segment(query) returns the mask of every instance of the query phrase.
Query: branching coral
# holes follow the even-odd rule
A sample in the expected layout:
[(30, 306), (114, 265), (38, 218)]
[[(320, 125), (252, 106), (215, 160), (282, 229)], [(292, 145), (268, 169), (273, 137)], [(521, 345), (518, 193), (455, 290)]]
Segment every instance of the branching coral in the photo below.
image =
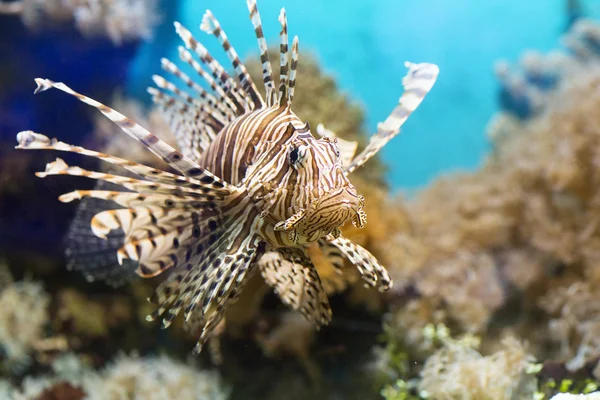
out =
[(142, 358), (122, 356), (103, 370), (99, 378), (84, 386), (90, 395), (90, 400), (100, 399), (117, 400), (128, 398), (133, 394), (135, 399), (161, 399), (168, 398), (195, 399), (202, 400), (207, 399), (214, 400), (227, 398), (228, 392), (222, 385), (217, 374), (206, 371), (198, 371), (191, 367), (179, 363), (165, 356)]
[(156, 0), (22, 0), (18, 1), (4, 2), (0, 1), (0, 14), (20, 15), (25, 25), (32, 29), (36, 29), (50, 21), (59, 22), (74, 20), (77, 29), (87, 36), (108, 36), (114, 43), (119, 44), (125, 41), (149, 38), (153, 27), (158, 20), (156, 12)]
[(502, 350), (488, 356), (482, 356), (476, 349), (479, 341), (472, 337), (466, 337), (460, 340), (447, 339), (443, 347), (428, 359), (421, 374), (422, 379), (419, 385), (419, 390), (426, 393), (428, 398), (443, 400), (462, 399), (460, 400), (532, 399), (537, 387), (535, 376), (526, 372), (531, 359), (522, 345), (514, 338), (504, 338)]
[(402, 202), (407, 222), (382, 242), (388, 254), (390, 272), (395, 282), (398, 299), (390, 299), (395, 303), (400, 302), (393, 316), (387, 320), (390, 333), (397, 332), (410, 348), (419, 349), (423, 341), (421, 335), (423, 327), (428, 323), (446, 322), (464, 332), (484, 332), (494, 311), (504, 304), (505, 296), (497, 254), (502, 247), (511, 244), (518, 219), (519, 191), (516, 185), (506, 185), (501, 173), (490, 169), (476, 174), (463, 174), (441, 179), (409, 201)]
[(531, 339), (532, 351), (542, 360), (555, 359), (567, 361), (567, 369), (576, 370), (599, 357), (597, 305), (600, 301), (600, 293), (596, 289), (600, 280), (600, 201), (600, 175), (598, 171), (600, 148), (600, 66), (573, 57), (565, 65), (557, 85), (544, 93), (544, 107), (536, 117), (520, 121), (504, 113), (489, 126), (494, 151), (479, 171), (444, 177), (409, 200), (401, 201), (399, 206), (408, 217), (408, 228), (401, 227), (386, 240), (391, 261), (391, 274), (397, 286), (394, 310), (386, 320), (388, 340), (404, 345), (419, 360), (426, 358), (431, 350), (424, 345), (423, 328), (429, 323), (445, 322), (458, 332), (475, 332), (482, 334), (487, 346), (503, 332), (513, 331)]
[(6, 356), (4, 367), (26, 363), (38, 342), (45, 337), (44, 328), (49, 320), (49, 313), (48, 308), (50, 300), (49, 295), (45, 292), (41, 283), (29, 281), (20, 281), (11, 284), (0, 291), (0, 339), (0, 343)]
[[(561, 343), (562, 357), (571, 359), (566, 365), (567, 369), (574, 371), (581, 369), (587, 360), (600, 357), (600, 300), (600, 289), (588, 282), (575, 282), (567, 286), (563, 286), (552, 290), (540, 299), (541, 306), (549, 313), (556, 317), (550, 321), (549, 328), (552, 336)], [(573, 354), (576, 348), (578, 353)]]
[(177, 362), (166, 356), (149, 357), (121, 356), (100, 371), (95, 371), (82, 359), (73, 354), (67, 354), (57, 359), (52, 366), (52, 374), (26, 378), (20, 388), (13, 388), (13, 399), (18, 400), (27, 400), (51, 398), (59, 398), (58, 393), (70, 394), (64, 399), (115, 400), (135, 399), (140, 400), (179, 399), (218, 400), (228, 398), (229, 390), (223, 385), (219, 376), (214, 372), (198, 370), (190, 366)]
[(524, 52), (519, 61), (517, 68), (511, 68), (507, 61), (501, 60), (497, 62), (494, 69), (500, 85), (499, 104), (501, 112), (524, 121), (538, 115), (551, 101), (551, 97), (547, 94), (554, 92), (558, 87), (563, 86), (581, 71), (597, 63), (600, 57), (600, 26), (594, 21), (580, 18), (561, 39), (567, 51), (557, 50), (544, 54), (530, 50)]
[(561, 393), (557, 394), (550, 399), (553, 400), (600, 400), (600, 392), (594, 392), (596, 393), (584, 394), (580, 395), (576, 394)]

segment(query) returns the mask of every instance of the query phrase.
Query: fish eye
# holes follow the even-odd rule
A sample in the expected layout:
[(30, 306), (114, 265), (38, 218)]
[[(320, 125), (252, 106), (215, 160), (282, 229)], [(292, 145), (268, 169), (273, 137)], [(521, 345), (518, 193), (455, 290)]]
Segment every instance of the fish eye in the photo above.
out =
[(300, 156), (298, 147), (294, 147), (291, 151), (289, 155), (290, 163), (292, 164), (296, 164), (294, 163), (298, 162)]

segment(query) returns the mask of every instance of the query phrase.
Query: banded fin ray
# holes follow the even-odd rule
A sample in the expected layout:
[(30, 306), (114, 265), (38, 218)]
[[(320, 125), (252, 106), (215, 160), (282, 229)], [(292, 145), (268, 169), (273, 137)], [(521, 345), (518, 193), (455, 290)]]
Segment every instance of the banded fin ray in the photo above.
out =
[(153, 194), (147, 195), (136, 192), (127, 192), (107, 190), (76, 190), (59, 196), (59, 201), (66, 203), (76, 200), (81, 200), (87, 197), (114, 202), (122, 207), (131, 208), (142, 206), (156, 206), (168, 208), (177, 208), (187, 210), (199, 209), (207, 203), (200, 200), (192, 200), (185, 198), (174, 198), (174, 196), (162, 194)]
[(139, 238), (135, 236), (129, 237), (117, 251), (118, 260), (121, 265), (123, 260), (128, 259), (138, 262), (138, 267), (137, 272), (140, 276), (147, 277), (153, 277), (168, 269), (176, 267), (180, 261), (184, 261), (180, 250), (182, 247), (181, 243), (184, 243), (184, 250), (187, 251), (189, 242), (193, 234), (194, 226), (188, 223), (174, 226), (162, 226), (155, 224), (162, 229), (159, 233), (148, 235), (153, 231), (145, 230), (146, 236)]
[(267, 108), (276, 105), (276, 98), (272, 67), (268, 53), (268, 46), (263, 31), (261, 19), (256, 0), (247, 0), (247, 6), (250, 13), (250, 17), (255, 31), (259, 47), (263, 73), (263, 84), (264, 84), (267, 101)]
[(132, 208), (106, 209), (95, 214), (91, 219), (90, 223), (92, 231), (98, 238), (104, 238), (112, 231), (120, 229), (126, 234), (132, 230), (142, 227), (152, 221), (156, 221), (163, 216), (169, 211), (161, 207), (145, 206)]
[[(179, 22), (174, 22), (176, 31), (184, 43), (185, 47), (194, 51), (197, 55), (202, 63), (207, 66), (220, 89), (220, 92), (226, 95), (235, 107), (235, 115), (239, 116), (245, 113), (249, 108), (246, 99), (247, 95), (230, 76), (219, 62), (213, 58), (206, 48), (184, 27)], [(200, 67), (199, 71), (203, 70)], [(180, 58), (182, 54), (180, 51)], [(187, 57), (184, 52), (183, 55)]]
[(287, 107), (291, 107), (295, 92), (295, 89), (297, 70), (299, 55), (299, 41), (298, 36), (295, 36), (292, 43), (292, 47), (290, 69), (288, 86), (287, 101)]
[(344, 237), (328, 240), (329, 243), (337, 248), (350, 262), (356, 266), (361, 276), (368, 286), (374, 287), (378, 285), (380, 291), (388, 290), (392, 285), (392, 281), (387, 271), (370, 252)]
[(279, 106), (287, 105), (287, 100), (289, 69), (289, 61), (288, 50), (289, 44), (286, 12), (283, 7), (280, 12), (279, 19), (281, 25), (280, 38), (280, 68), (279, 89), (278, 102)]
[(168, 164), (186, 176), (193, 177), (200, 180), (205, 179), (209, 179), (213, 182), (220, 182), (220, 180), (210, 172), (203, 169), (196, 163), (150, 132), (122, 114), (95, 100), (81, 94), (73, 90), (62, 82), (54, 82), (48, 79), (36, 78), (37, 87), (34, 93), (45, 91), (51, 88), (55, 88), (73, 96), (79, 100), (97, 109), (118, 126), (127, 134), (142, 144)]
[[(186, 111), (192, 114), (200, 115), (203, 118), (198, 123), (210, 125), (213, 130), (220, 131), (228, 121), (224, 120), (220, 113), (213, 109), (212, 109), (203, 102), (193, 97), (188, 93), (180, 89), (174, 84), (163, 77), (159, 75), (153, 75), (152, 79), (159, 88), (172, 93), (169, 96), (170, 103), (176, 106), (180, 109), (179, 114), (182, 111)], [(155, 91), (150, 91), (151, 94), (156, 95), (156, 88)], [(177, 135), (176, 131), (173, 133)]]
[(213, 195), (204, 193), (200, 191), (182, 189), (174, 185), (159, 184), (149, 181), (132, 178), (100, 172), (86, 170), (76, 166), (70, 166), (58, 157), (55, 161), (48, 163), (44, 172), (37, 172), (36, 176), (43, 178), (54, 175), (61, 175), (80, 176), (96, 180), (100, 180), (118, 185), (141, 194), (163, 194), (172, 196), (176, 198), (194, 200), (203, 200), (206, 202), (212, 202), (217, 198)]
[(344, 257), (342, 252), (334, 245), (324, 239), (320, 239), (318, 242), (319, 247), (325, 256), (330, 262), (335, 271), (339, 275), (343, 275), (344, 261)]
[(221, 280), (223, 274), (228, 272), (225, 266), (232, 261), (227, 255), (239, 240), (235, 241), (229, 246), (225, 238), (237, 237), (238, 231), (244, 224), (240, 221), (236, 224), (231, 222), (231, 217), (225, 214), (219, 222), (210, 226), (208, 231), (204, 231), (196, 240), (193, 254), (185, 269), (180, 269), (176, 271), (164, 282), (158, 288), (150, 302), (160, 305), (147, 319), (153, 320), (162, 315), (169, 309), (169, 315), (163, 319), (163, 327), (167, 327), (185, 304), (190, 303), (185, 312), (187, 320), (198, 303), (202, 301), (202, 307), (205, 308), (204, 300), (209, 286), (217, 287), (216, 279)]
[(167, 185), (174, 185), (189, 188), (204, 193), (211, 193), (217, 197), (222, 197), (238, 190), (235, 186), (225, 183), (219, 179), (213, 180), (210, 174), (203, 178), (198, 179), (174, 174), (103, 153), (94, 151), (78, 146), (71, 145), (54, 139), (50, 139), (44, 135), (30, 131), (23, 131), (18, 133), (17, 138), (19, 145), (15, 148), (29, 150), (52, 150), (70, 152), (92, 157), (96, 158), (114, 165), (120, 166), (128, 171), (140, 176), (151, 181)]
[(122, 245), (117, 251), (118, 262), (122, 263), (126, 259), (132, 260), (138, 263), (137, 273), (144, 277), (153, 277), (168, 269), (176, 267), (182, 263), (189, 271), (193, 256), (200, 257), (201, 253), (200, 247), (212, 238), (206, 233), (214, 231), (219, 225), (228, 222), (220, 218), (220, 212), (215, 209), (203, 209), (196, 211), (186, 211), (148, 207), (140, 207), (129, 209), (106, 210), (95, 215), (92, 219), (92, 229), (97, 236), (104, 237), (111, 231), (119, 229), (125, 233)]
[(418, 64), (407, 62), (405, 64), (409, 71), (402, 81), (404, 91), (399, 100), (399, 104), (395, 107), (385, 121), (379, 123), (377, 127), (377, 133), (373, 135), (365, 149), (353, 159), (349, 166), (345, 170), (348, 175), (365, 163), (400, 132), (400, 128), (408, 118), (422, 102), (424, 98), (434, 85), (439, 73), (439, 68), (436, 64), (424, 63)]
[(218, 39), (232, 64), (236, 73), (242, 89), (249, 97), (248, 105), (250, 110), (261, 108), (264, 106), (264, 101), (251, 77), (248, 72), (245, 66), (240, 59), (235, 49), (230, 43), (226, 34), (210, 10), (206, 10), (201, 23), (200, 29), (207, 33), (214, 35)]
[(204, 345), (209, 339), (212, 333), (223, 319), (225, 311), (228, 305), (236, 301), (248, 280), (248, 276), (253, 272), (254, 262), (258, 251), (257, 246), (250, 243), (237, 250), (237, 255), (243, 255), (244, 256), (236, 269), (237, 273), (231, 273), (232, 277), (229, 281), (225, 290), (221, 290), (217, 299), (215, 306), (206, 319), (206, 322), (203, 328), (200, 336), (193, 350), (193, 354), (199, 355)]
[(178, 145), (184, 155), (192, 159), (197, 160), (210, 144), (215, 136), (215, 129), (220, 130), (220, 125), (217, 121), (211, 122), (211, 118), (202, 109), (193, 107), (174, 98), (168, 94), (161, 91), (153, 87), (149, 87), (147, 91), (152, 96), (152, 100), (160, 111), (164, 120), (166, 121), (174, 135)]
[(183, 82), (187, 87), (192, 89), (196, 93), (201, 104), (205, 106), (207, 112), (211, 117), (220, 122), (223, 126), (232, 120), (233, 115), (231, 111), (224, 103), (220, 101), (212, 94), (208, 92), (202, 87), (195, 82), (186, 74), (182, 71), (172, 62), (165, 58), (161, 58), (161, 64), (162, 68)]
[(262, 275), (266, 282), (272, 287), (283, 303), (302, 313), (307, 320), (315, 324), (317, 328), (330, 322), (332, 313), (327, 296), (315, 267), (311, 261), (302, 249), (277, 249), (266, 253), (260, 258), (257, 264)]
[[(222, 225), (214, 234), (218, 237), (211, 241), (207, 235), (201, 239), (205, 245), (203, 251), (194, 255), (185, 268), (181, 265), (170, 275), (168, 280), (159, 286), (150, 302), (160, 304), (153, 313), (147, 316), (147, 320), (152, 321), (164, 315), (162, 322), (162, 328), (167, 328), (181, 311), (185, 308), (185, 321), (189, 320), (192, 313), (200, 313), (205, 323), (194, 353), (198, 353), (214, 328), (222, 318), (227, 304), (235, 298), (235, 293), (239, 291), (245, 282), (246, 275), (250, 273), (256, 257), (256, 253), (260, 251), (258, 238), (248, 232), (243, 228), (245, 215), (241, 215), (242, 220), (233, 220)], [(235, 237), (231, 242), (221, 239)], [(200, 309), (196, 310), (199, 305)]]
[[(229, 117), (229, 122), (235, 118), (239, 111), (238, 99), (230, 89), (221, 82), (216, 81), (217, 74), (213, 73), (212, 75), (202, 68), (202, 66), (196, 61), (188, 50), (182, 46), (178, 46), (179, 59), (189, 65), (201, 78), (205, 80), (216, 97), (219, 108), (224, 107), (223, 110)], [(188, 48), (194, 48), (195, 43), (199, 44), (193, 37), (190, 32), (186, 30), (180, 25), (176, 24), (176, 30)], [(197, 55), (200, 52), (196, 51)], [(201, 61), (203, 60), (201, 56)]]

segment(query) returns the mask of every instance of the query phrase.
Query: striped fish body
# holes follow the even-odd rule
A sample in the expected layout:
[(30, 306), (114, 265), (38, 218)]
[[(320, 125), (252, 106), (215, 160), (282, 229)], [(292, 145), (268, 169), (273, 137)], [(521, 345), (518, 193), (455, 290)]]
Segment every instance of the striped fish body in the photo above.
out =
[[(91, 219), (90, 235), (106, 244), (101, 245), (85, 236), (81, 221), (77, 221), (76, 246), (68, 250), (75, 266), (93, 278), (119, 278), (118, 264), (134, 263), (137, 275), (152, 277), (168, 271), (169, 275), (150, 300), (158, 306), (147, 319), (151, 321), (160, 318), (164, 329), (183, 311), (185, 321), (198, 320), (203, 324), (195, 352), (199, 351), (223, 318), (227, 306), (235, 301), (251, 273), (258, 271), (286, 305), (300, 312), (318, 327), (331, 321), (331, 311), (323, 284), (310, 258), (307, 245), (317, 246), (339, 274), (343, 274), (345, 260), (356, 266), (366, 285), (386, 290), (392, 285), (389, 274), (371, 253), (342, 236), (341, 226), (349, 221), (359, 228), (365, 224), (364, 198), (357, 193), (347, 177), (376, 153), (399, 132), (401, 126), (433, 86), (439, 71), (434, 64), (407, 64), (409, 72), (402, 82), (405, 93), (364, 150), (355, 156), (356, 145), (342, 141), (341, 152), (333, 132), (317, 127), (318, 138), (292, 111), (298, 55), (298, 39), (294, 37), (291, 56), (288, 52), (287, 22), (284, 9), (280, 15), (280, 85), (276, 88), (255, 0), (246, 0), (261, 52), (266, 100), (262, 97), (211, 11), (205, 13), (201, 28), (219, 39), (233, 66), (236, 79), (232, 78), (189, 31), (176, 22), (175, 26), (186, 47), (180, 47), (179, 55), (206, 83), (211, 92), (199, 85), (169, 60), (162, 59), (162, 67), (194, 94), (160, 76), (153, 77), (158, 88), (148, 88), (154, 102), (163, 112), (179, 145), (177, 150), (122, 114), (60, 83), (38, 78), (36, 93), (52, 88), (61, 90), (96, 108), (131, 137), (141, 143), (179, 173), (173, 174), (117, 157), (64, 143), (30, 131), (17, 134), (18, 149), (40, 149), (72, 152), (99, 159), (126, 170), (137, 178), (92, 171), (70, 166), (59, 158), (37, 176), (64, 175), (83, 176), (121, 187), (126, 190), (77, 190), (59, 197), (64, 203), (78, 199), (110, 201), (113, 209), (98, 210)], [(109, 250), (112, 254), (112, 264), (106, 262)]]
[[(362, 209), (361, 199), (344, 172), (341, 164), (339, 151), (334, 140), (327, 137), (317, 139), (313, 137), (308, 128), (289, 108), (274, 106), (253, 111), (238, 117), (220, 131), (198, 160), (198, 164), (213, 172), (223, 180), (239, 186), (247, 191), (262, 220), (260, 234), (270, 248), (305, 245), (333, 233), (349, 220), (358, 219), (357, 215)], [(288, 231), (274, 230), (278, 223), (287, 221), (305, 210), (301, 221), (297, 221), (292, 236)]]

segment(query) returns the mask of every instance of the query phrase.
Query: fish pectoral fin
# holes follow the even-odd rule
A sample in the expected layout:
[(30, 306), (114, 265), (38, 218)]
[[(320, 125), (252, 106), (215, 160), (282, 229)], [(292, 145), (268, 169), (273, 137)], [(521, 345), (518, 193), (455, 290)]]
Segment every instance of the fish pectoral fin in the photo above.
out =
[(285, 248), (267, 252), (259, 259), (257, 264), (264, 279), (274, 290), (284, 304), (302, 313), (306, 319), (315, 324), (317, 328), (330, 322), (332, 314), (328, 299), (320, 278), (314, 265), (303, 249)]
[(367, 285), (373, 287), (378, 286), (380, 291), (385, 291), (392, 287), (393, 283), (387, 271), (370, 252), (346, 238), (342, 236), (336, 239), (329, 237), (327, 239), (329, 244), (335, 247), (350, 261), (355, 264), (361, 276)]
[(236, 300), (254, 266), (256, 259), (263, 251), (261, 239), (255, 234), (254, 225), (248, 225), (248, 221), (258, 219), (258, 213), (250, 208), (245, 208), (249, 211), (233, 220), (226, 211), (220, 224), (206, 225), (200, 222), (202, 226), (197, 238), (192, 230), (191, 253), (188, 252), (187, 243), (181, 242), (179, 245), (183, 252), (176, 254), (179, 262), (174, 268), (169, 278), (158, 287), (150, 302), (158, 305), (157, 309), (146, 318), (151, 321), (162, 317), (162, 327), (166, 329), (183, 309), (184, 321), (201, 321), (201, 334), (194, 351), (197, 355), (210, 337), (212, 332), (222, 319), (227, 306)]
[(194, 177), (174, 174), (128, 160), (62, 142), (32, 131), (22, 131), (16, 136), (19, 144), (16, 148), (26, 150), (54, 150), (80, 154), (97, 159), (122, 168), (138, 177), (144, 179), (135, 179), (130, 176), (117, 175), (85, 170), (81, 168), (69, 166), (60, 158), (53, 162), (48, 164), (44, 172), (37, 173), (37, 177), (45, 177), (51, 175), (69, 175), (84, 176), (92, 179), (108, 181), (137, 192), (149, 192), (174, 195), (181, 198), (185, 196), (211, 201), (219, 201), (230, 195), (244, 190), (223, 181), (203, 169), (199, 169), (188, 171)]
[(439, 73), (439, 68), (436, 64), (424, 63), (415, 64), (406, 61), (405, 65), (410, 69), (406, 75), (402, 80), (402, 84), (404, 88), (404, 92), (400, 98), (398, 104), (384, 121), (379, 123), (377, 127), (377, 133), (373, 135), (365, 149), (353, 159), (351, 163), (345, 168), (345, 172), (349, 174), (364, 164), (400, 132), (400, 128), (412, 113), (416, 110), (433, 86)]
[(277, 231), (289, 231), (293, 230), (306, 214), (306, 210), (300, 208), (300, 210), (284, 221), (281, 221), (276, 224), (274, 228)]

